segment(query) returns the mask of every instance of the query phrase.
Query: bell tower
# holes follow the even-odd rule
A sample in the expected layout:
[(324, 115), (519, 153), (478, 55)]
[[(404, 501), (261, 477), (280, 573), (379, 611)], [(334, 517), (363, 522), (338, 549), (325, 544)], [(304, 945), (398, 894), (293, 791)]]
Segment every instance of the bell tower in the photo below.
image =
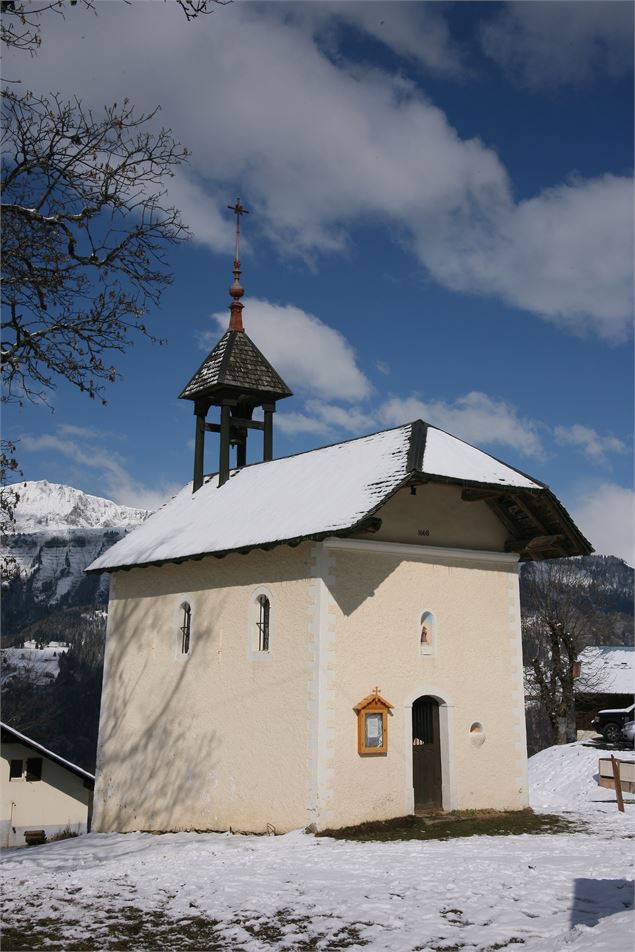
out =
[[(273, 416), (277, 401), (293, 393), (244, 331), (242, 314), (244, 306), (241, 300), (244, 290), (241, 284), (240, 243), (240, 217), (248, 212), (237, 199), (236, 204), (229, 207), (236, 215), (236, 238), (233, 273), (234, 280), (229, 290), (231, 298), (229, 327), (180, 394), (179, 398), (193, 401), (196, 421), (194, 461), (193, 492), (197, 491), (203, 483), (205, 433), (210, 432), (220, 433), (219, 448), (218, 482), (219, 488), (228, 480), (231, 466), (231, 449), (235, 448), (235, 466), (239, 468), (247, 463), (247, 440), (250, 429), (263, 431), (263, 461), (273, 459)], [(205, 419), (211, 406), (220, 408), (220, 423), (210, 423)], [(263, 410), (263, 420), (253, 419), (253, 413), (258, 407)]]

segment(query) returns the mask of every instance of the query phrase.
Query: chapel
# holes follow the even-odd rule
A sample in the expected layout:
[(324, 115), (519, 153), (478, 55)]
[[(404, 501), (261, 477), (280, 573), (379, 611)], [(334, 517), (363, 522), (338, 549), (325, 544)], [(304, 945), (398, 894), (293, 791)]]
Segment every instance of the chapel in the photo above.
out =
[[(226, 830), (279, 833), (299, 828), (322, 830), (428, 811), (478, 809), (518, 810), (527, 806), (528, 794), (518, 571), (520, 561), (589, 554), (593, 549), (547, 485), (423, 420), (283, 458), (274, 456), (273, 426), (277, 403), (292, 392), (244, 330), (239, 240), (242, 205), (236, 202), (236, 247), (228, 329), (179, 395), (192, 402), (195, 419), (194, 479), (148, 520), (96, 559), (86, 571), (111, 573), (93, 820), (94, 831)], [(207, 433), (217, 434), (218, 464), (214, 473), (205, 473), (204, 441)], [(250, 459), (262, 439), (261, 460)]]

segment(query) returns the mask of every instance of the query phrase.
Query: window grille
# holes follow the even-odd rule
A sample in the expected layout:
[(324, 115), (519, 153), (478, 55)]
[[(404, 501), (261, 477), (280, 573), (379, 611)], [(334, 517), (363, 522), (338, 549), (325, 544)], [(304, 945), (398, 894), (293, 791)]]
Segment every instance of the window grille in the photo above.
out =
[(183, 603), (182, 607), (183, 613), (183, 622), (180, 628), (181, 634), (181, 650), (182, 654), (188, 654), (190, 649), (191, 625), (191, 606), (187, 603)]
[(432, 708), (433, 701), (419, 698), (415, 701), (412, 708), (413, 742), (423, 744), (432, 744), (434, 739), (433, 714)]
[(27, 758), (26, 765), (26, 781), (40, 781), (42, 778), (42, 758)]
[(270, 630), (270, 603), (268, 598), (264, 595), (258, 595), (257, 600), (259, 613), (257, 622), (258, 634), (258, 650), (262, 652), (269, 652)]

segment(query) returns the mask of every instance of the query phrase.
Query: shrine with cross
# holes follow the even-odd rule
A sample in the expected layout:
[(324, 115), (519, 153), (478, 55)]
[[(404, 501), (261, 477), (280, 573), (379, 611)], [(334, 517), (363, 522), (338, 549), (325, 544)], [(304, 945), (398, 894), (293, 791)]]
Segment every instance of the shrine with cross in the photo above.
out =
[[(244, 331), (240, 253), (240, 221), (246, 211), (238, 199), (230, 208), (237, 222), (229, 327), (179, 396), (193, 402), (196, 427), (193, 479), (147, 521), (98, 557), (86, 571), (111, 574), (93, 821), (94, 831), (182, 830), (286, 831), (299, 828), (321, 830), (428, 811), (525, 809), (528, 799), (518, 568), (520, 561), (588, 554), (592, 549), (557, 498), (543, 483), (423, 420), (284, 458), (273, 457), (273, 420), (277, 402), (292, 395), (289, 387)], [(218, 465), (205, 472), (205, 435), (218, 434)], [(247, 451), (247, 439), (262, 434), (262, 454)]]

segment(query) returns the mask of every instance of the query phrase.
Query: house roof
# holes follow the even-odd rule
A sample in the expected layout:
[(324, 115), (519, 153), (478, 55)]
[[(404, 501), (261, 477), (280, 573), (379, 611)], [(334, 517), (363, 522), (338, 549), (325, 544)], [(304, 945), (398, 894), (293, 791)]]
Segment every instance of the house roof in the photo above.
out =
[(95, 776), (82, 768), (70, 762), (19, 732), (4, 722), (0, 722), (1, 736), (3, 742), (17, 742), (22, 744), (64, 767), (76, 775), (94, 784)]
[(420, 420), (400, 427), (284, 458), (251, 465), (233, 471), (228, 481), (219, 488), (217, 475), (210, 476), (194, 495), (189, 484), (139, 527), (102, 555), (85, 570), (90, 573), (217, 555), (357, 531), (399, 489), (413, 482), (425, 481), (460, 484), (465, 492), (484, 497), (516, 534), (529, 538), (558, 539), (556, 554), (588, 554), (592, 549), (561, 505), (545, 485), (451, 435)]
[(253, 392), (270, 395), (272, 399), (280, 399), (293, 394), (279, 375), (244, 331), (227, 330), (178, 397), (186, 399), (211, 398), (220, 391), (232, 390)]
[(580, 653), (579, 659), (582, 663), (582, 672), (583, 684), (581, 691), (588, 694), (631, 694), (635, 692), (635, 648), (626, 646), (588, 646)]

